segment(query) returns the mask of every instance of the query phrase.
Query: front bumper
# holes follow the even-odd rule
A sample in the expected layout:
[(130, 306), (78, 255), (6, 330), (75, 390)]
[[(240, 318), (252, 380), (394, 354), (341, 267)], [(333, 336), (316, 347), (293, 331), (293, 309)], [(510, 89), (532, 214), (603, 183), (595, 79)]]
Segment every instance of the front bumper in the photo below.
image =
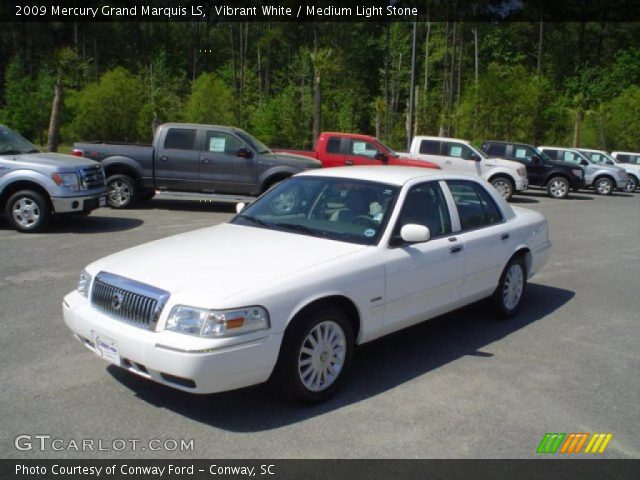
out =
[(106, 206), (106, 190), (89, 195), (69, 197), (51, 197), (54, 212), (59, 213), (89, 212), (103, 206)]
[(515, 181), (515, 185), (516, 191), (523, 191), (527, 189), (529, 185), (528, 179), (526, 177), (524, 178), (518, 179)]
[(242, 343), (230, 344), (219, 339), (205, 339), (168, 331), (157, 331), (146, 330), (112, 318), (92, 308), (88, 300), (74, 291), (66, 296), (63, 302), (63, 313), (65, 322), (78, 340), (90, 350), (99, 355), (95, 342), (96, 336), (114, 342), (117, 350), (116, 358), (111, 360), (113, 364), (138, 375), (173, 388), (193, 393), (206, 394), (236, 389), (264, 382), (268, 379), (276, 363), (283, 334), (270, 335), (266, 332), (256, 332), (243, 342), (238, 336), (234, 338)]

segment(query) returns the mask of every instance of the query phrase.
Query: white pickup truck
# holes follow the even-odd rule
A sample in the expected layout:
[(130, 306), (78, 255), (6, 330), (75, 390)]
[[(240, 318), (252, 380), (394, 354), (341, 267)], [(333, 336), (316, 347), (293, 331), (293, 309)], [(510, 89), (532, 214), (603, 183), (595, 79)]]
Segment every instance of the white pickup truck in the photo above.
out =
[(432, 162), (436, 164), (446, 171), (453, 171), (478, 176), (492, 184), (506, 200), (509, 200), (516, 191), (522, 191), (528, 188), (528, 182), (526, 168), (518, 162), (497, 158), (490, 158), (479, 149), (466, 140), (440, 137), (416, 136), (412, 141), (409, 156), (414, 159)]

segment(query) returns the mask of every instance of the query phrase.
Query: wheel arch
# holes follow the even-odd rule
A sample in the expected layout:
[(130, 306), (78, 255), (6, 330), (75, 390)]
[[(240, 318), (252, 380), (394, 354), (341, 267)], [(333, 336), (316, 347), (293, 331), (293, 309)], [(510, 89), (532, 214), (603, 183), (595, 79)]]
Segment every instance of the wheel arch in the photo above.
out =
[(280, 168), (276, 169), (272, 169), (265, 172), (261, 175), (259, 182), (260, 187), (259, 189), (259, 193), (262, 193), (269, 189), (273, 184), (286, 179), (295, 174), (300, 172), (295, 171), (285, 168)]
[(138, 167), (134, 161), (125, 157), (111, 157), (101, 162), (102, 165), (105, 171), (105, 175), (107, 178), (113, 175), (122, 174), (130, 176), (138, 183), (140, 183), (142, 179), (142, 175)]
[(11, 196), (15, 193), (22, 190), (31, 190), (42, 194), (47, 201), (49, 207), (53, 212), (53, 204), (52, 204), (49, 192), (42, 186), (36, 182), (28, 180), (16, 180), (6, 185), (0, 194), (0, 210), (4, 210), (6, 203)]
[(305, 314), (315, 309), (329, 306), (333, 307), (337, 307), (345, 313), (349, 319), (353, 330), (354, 336), (357, 344), (361, 328), (361, 315), (356, 303), (344, 295), (340, 294), (329, 294), (314, 299), (307, 302), (302, 305), (299, 305), (289, 320), (285, 328), (285, 333), (295, 321)]
[(561, 177), (565, 179), (569, 182), (570, 186), (572, 184), (570, 176), (565, 172), (561, 171), (552, 171), (547, 174), (544, 179), (544, 185), (547, 186), (550, 180), (556, 177)]
[(531, 249), (526, 245), (520, 245), (516, 250), (512, 256), (510, 257), (505, 266), (509, 264), (512, 259), (519, 256), (523, 258), (527, 272), (527, 277), (531, 271), (532, 264), (533, 258), (532, 259)]

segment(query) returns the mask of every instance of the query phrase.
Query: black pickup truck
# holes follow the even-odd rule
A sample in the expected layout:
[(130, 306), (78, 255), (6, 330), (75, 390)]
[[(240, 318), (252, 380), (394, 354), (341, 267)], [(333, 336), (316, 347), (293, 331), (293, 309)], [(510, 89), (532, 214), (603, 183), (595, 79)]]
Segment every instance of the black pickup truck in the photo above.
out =
[(491, 157), (498, 157), (519, 162), (526, 166), (529, 185), (546, 188), (549, 197), (561, 199), (566, 198), (571, 190), (577, 191), (585, 185), (585, 174), (583, 169), (578, 165), (552, 160), (546, 155), (531, 145), (513, 142), (497, 141), (484, 141), (481, 149)]
[(101, 162), (106, 173), (108, 190), (107, 201), (112, 208), (127, 208), (134, 200), (150, 200), (157, 191), (176, 192), (187, 192), (191, 194), (202, 194), (213, 199), (229, 196), (257, 196), (279, 181), (302, 171), (321, 167), (321, 163), (317, 160), (291, 154), (273, 153), (270, 149), (248, 133), (238, 128), (222, 126), (175, 123), (169, 123), (158, 126), (152, 145), (141, 145), (91, 142), (85, 143), (74, 143), (72, 154)]

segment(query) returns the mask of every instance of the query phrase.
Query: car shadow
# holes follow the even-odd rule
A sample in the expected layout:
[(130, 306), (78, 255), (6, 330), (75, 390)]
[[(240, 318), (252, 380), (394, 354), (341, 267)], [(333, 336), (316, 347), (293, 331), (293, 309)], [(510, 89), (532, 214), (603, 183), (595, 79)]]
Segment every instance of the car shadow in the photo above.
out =
[(209, 211), (220, 213), (231, 213), (235, 214), (235, 203), (217, 202), (206, 200), (174, 199), (159, 198), (150, 200), (137, 202), (131, 209), (134, 210), (165, 210), (188, 211), (200, 211), (204, 212)]
[[(533, 198), (550, 198), (546, 190), (542, 189), (530, 189), (525, 192), (518, 193), (517, 195), (512, 198), (511, 203), (516, 198), (528, 197)], [(566, 199), (567, 200), (593, 200), (593, 196), (583, 194), (571, 191)]]
[[(95, 234), (125, 231), (133, 229), (143, 224), (143, 220), (131, 218), (103, 217), (94, 214), (94, 215), (83, 217), (53, 217), (44, 234), (65, 234), (69, 233), (82, 234)], [(0, 230), (16, 230), (3, 218), (0, 222)]]
[(483, 301), (384, 337), (364, 345), (357, 350), (351, 370), (337, 394), (322, 404), (307, 406), (282, 400), (264, 384), (229, 392), (207, 395), (195, 395), (172, 389), (141, 378), (115, 366), (106, 367), (110, 374), (140, 399), (158, 408), (163, 408), (208, 425), (234, 432), (251, 432), (266, 431), (306, 420), (378, 395), (465, 356), (476, 356), (478, 363), (494, 356), (482, 348), (511, 334), (551, 314), (571, 300), (576, 293), (568, 290), (536, 284), (529, 284), (526, 301), (517, 316), (508, 321), (495, 319)]
[(529, 204), (540, 203), (540, 201), (534, 198), (532, 198), (521, 196), (523, 194), (517, 194), (512, 197), (509, 201), (509, 203), (516, 204)]

